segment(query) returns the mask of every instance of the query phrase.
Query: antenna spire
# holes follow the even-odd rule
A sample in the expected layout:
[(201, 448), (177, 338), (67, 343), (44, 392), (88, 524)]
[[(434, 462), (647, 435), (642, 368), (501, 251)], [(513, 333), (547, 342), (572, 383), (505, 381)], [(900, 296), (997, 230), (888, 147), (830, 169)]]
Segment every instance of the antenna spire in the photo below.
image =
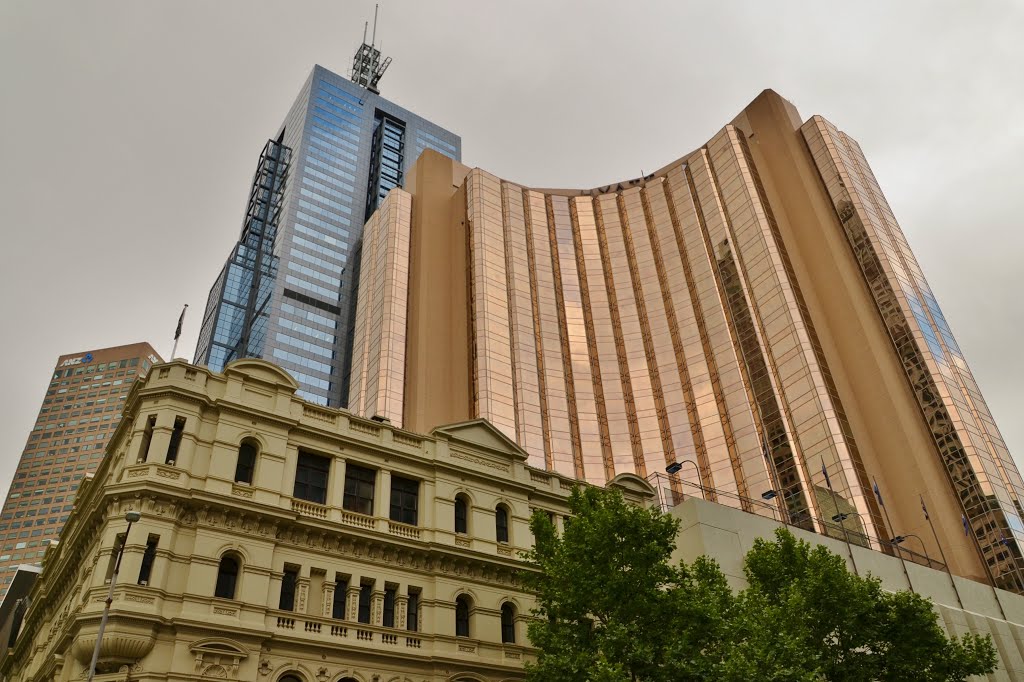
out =
[(374, 93), (379, 93), (377, 86), (381, 78), (391, 62), (391, 58), (382, 58), (381, 50), (376, 45), (376, 34), (379, 15), (379, 4), (375, 6), (374, 25), (372, 30), (370, 43), (365, 42), (368, 28), (368, 22), (364, 22), (364, 31), (363, 40), (354, 57), (350, 77), (352, 81)]
[(379, 8), (379, 4), (375, 4), (375, 10), (374, 25), (371, 42), (371, 46), (374, 46), (376, 44), (375, 40), (377, 25)]

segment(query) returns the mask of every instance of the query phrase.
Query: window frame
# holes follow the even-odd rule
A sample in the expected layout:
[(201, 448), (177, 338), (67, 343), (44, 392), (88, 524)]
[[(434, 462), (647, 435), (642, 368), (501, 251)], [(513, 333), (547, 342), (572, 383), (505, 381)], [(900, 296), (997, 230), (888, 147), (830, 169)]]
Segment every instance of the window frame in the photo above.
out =
[[(215, 598), (234, 600), (237, 593), (239, 578), (242, 571), (242, 564), (239, 558), (231, 554), (223, 554), (219, 562), (214, 594)], [(226, 596), (221, 593), (229, 590), (221, 590), (226, 583), (221, 579), (230, 577), (230, 596)], [(234, 568), (232, 573), (224, 573), (225, 562), (231, 562)]]
[(295, 612), (295, 599), (297, 591), (300, 569), (296, 566), (286, 564), (282, 576), (278, 608), (279, 610)]
[(382, 609), (382, 627), (394, 628), (396, 620), (396, 609), (397, 587), (393, 586), (386, 586), (385, 588)]
[(157, 548), (159, 541), (159, 535), (150, 534), (147, 538), (146, 548), (143, 554), (137, 584), (148, 586), (152, 576), (152, 571), (155, 561)]
[[(300, 450), (296, 461), (295, 474), (295, 479), (293, 487), (293, 497), (317, 504), (326, 505), (331, 466), (331, 458), (311, 452)], [(322, 487), (319, 480), (314, 480), (314, 475), (322, 473)], [(300, 478), (300, 472), (305, 472), (306, 476)], [(316, 462), (322, 463), (322, 467), (318, 464)]]
[(510, 516), (508, 507), (504, 504), (500, 504), (495, 507), (495, 526), (496, 542), (503, 544), (510, 544)]
[(471, 618), (472, 604), (470, 598), (463, 593), (456, 597), (455, 606), (455, 637), (471, 637)]
[(357, 615), (357, 622), (364, 624), (370, 624), (372, 616), (372, 605), (374, 586), (374, 582), (362, 582), (360, 586)]
[[(335, 586), (332, 601), (332, 618), (339, 620), (346, 620), (347, 598), (349, 579), (337, 574), (335, 581)], [(340, 615), (337, 614), (340, 606)]]
[(392, 474), (391, 479), (391, 495), (389, 509), (389, 520), (414, 526), (418, 525), (418, 506), (421, 481), (403, 476)]
[[(501, 640), (503, 644), (516, 644), (516, 634), (515, 627), (516, 611), (515, 606), (510, 602), (504, 602), (501, 606), (500, 613), (501, 611)], [(506, 615), (508, 619), (506, 623)]]
[(454, 530), (456, 534), (468, 535), (469, 515), (469, 504), (468, 499), (465, 495), (461, 493), (455, 496), (454, 507)]
[[(373, 516), (374, 512), (377, 472), (376, 470), (353, 463), (346, 463), (345, 481), (342, 508), (347, 511)], [(369, 496), (364, 495), (368, 486)]]
[[(253, 485), (256, 464), (259, 454), (259, 448), (257, 444), (249, 438), (242, 441), (239, 445), (236, 462), (236, 467), (234, 477), (234, 482), (249, 485)], [(244, 476), (247, 471), (248, 477)]]

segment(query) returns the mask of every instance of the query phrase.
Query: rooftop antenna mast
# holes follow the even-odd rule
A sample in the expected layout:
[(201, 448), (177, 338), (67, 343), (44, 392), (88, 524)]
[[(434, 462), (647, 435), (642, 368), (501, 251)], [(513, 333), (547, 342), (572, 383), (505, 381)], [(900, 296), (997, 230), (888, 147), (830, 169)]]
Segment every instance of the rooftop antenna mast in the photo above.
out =
[(375, 8), (374, 24), (370, 43), (366, 43), (366, 35), (368, 27), (368, 22), (364, 22), (364, 31), (363, 40), (354, 57), (351, 75), (352, 81), (374, 93), (379, 95), (378, 83), (391, 62), (391, 57), (382, 59), (381, 51), (376, 45), (376, 34), (379, 9), (379, 3)]

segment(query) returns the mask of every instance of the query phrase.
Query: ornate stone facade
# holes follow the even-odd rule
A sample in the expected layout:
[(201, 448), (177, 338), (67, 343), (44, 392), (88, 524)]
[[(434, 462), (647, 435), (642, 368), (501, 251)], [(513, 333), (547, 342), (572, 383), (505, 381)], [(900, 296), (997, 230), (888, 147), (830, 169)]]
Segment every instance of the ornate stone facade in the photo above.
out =
[[(140, 511), (143, 519), (131, 526), (101, 648), (97, 680), (245, 680), (263, 682), (417, 682), (451, 680), (499, 681), (523, 678), (523, 663), (532, 658), (524, 627), (533, 603), (521, 585), (521, 553), (533, 544), (527, 521), (534, 508), (563, 517), (571, 480), (527, 467), (523, 450), (483, 420), (441, 427), (426, 436), (405, 432), (386, 424), (314, 406), (294, 396), (297, 384), (279, 368), (260, 360), (241, 360), (217, 374), (178, 361), (162, 365), (130, 392), (122, 421), (95, 476), (82, 486), (60, 544), (49, 549), (18, 639), (0, 667), (6, 682), (85, 679), (127, 511)], [(651, 501), (653, 492), (642, 479), (625, 474), (612, 481), (637, 503)], [(466, 533), (455, 533), (455, 496), (469, 500)], [(456, 599), (468, 600), (468, 636), (456, 636)], [(502, 606), (512, 604), (514, 642), (503, 641)], [(507, 513), (507, 542), (500, 541), (495, 514), (500, 505)], [(371, 474), (361, 489), (346, 469)], [(255, 454), (248, 468), (242, 450), (247, 443)], [(311, 456), (321, 468), (308, 469)]]

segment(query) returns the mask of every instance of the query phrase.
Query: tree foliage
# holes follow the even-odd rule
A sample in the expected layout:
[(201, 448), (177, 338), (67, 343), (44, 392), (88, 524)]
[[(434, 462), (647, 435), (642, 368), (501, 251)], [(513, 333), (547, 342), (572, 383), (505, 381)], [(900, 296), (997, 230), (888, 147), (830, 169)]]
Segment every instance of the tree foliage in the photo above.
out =
[(851, 575), (843, 559), (822, 547), (798, 540), (786, 529), (778, 529), (774, 541), (759, 539), (745, 558), (746, 588), (736, 593), (714, 561), (702, 556), (691, 564), (671, 565), (679, 521), (661, 511), (629, 505), (617, 491), (588, 487), (575, 489), (570, 498), (571, 515), (561, 536), (545, 513), (535, 514), (530, 523), (537, 542), (526, 558), (536, 569), (527, 577), (538, 604), (529, 627), (530, 642), (539, 650), (538, 662), (527, 667), (530, 682), (679, 682), (705, 680), (829, 681), (895, 680), (954, 681), (995, 670), (995, 651), (989, 636), (946, 637), (929, 600), (910, 592), (886, 593), (876, 578)]

